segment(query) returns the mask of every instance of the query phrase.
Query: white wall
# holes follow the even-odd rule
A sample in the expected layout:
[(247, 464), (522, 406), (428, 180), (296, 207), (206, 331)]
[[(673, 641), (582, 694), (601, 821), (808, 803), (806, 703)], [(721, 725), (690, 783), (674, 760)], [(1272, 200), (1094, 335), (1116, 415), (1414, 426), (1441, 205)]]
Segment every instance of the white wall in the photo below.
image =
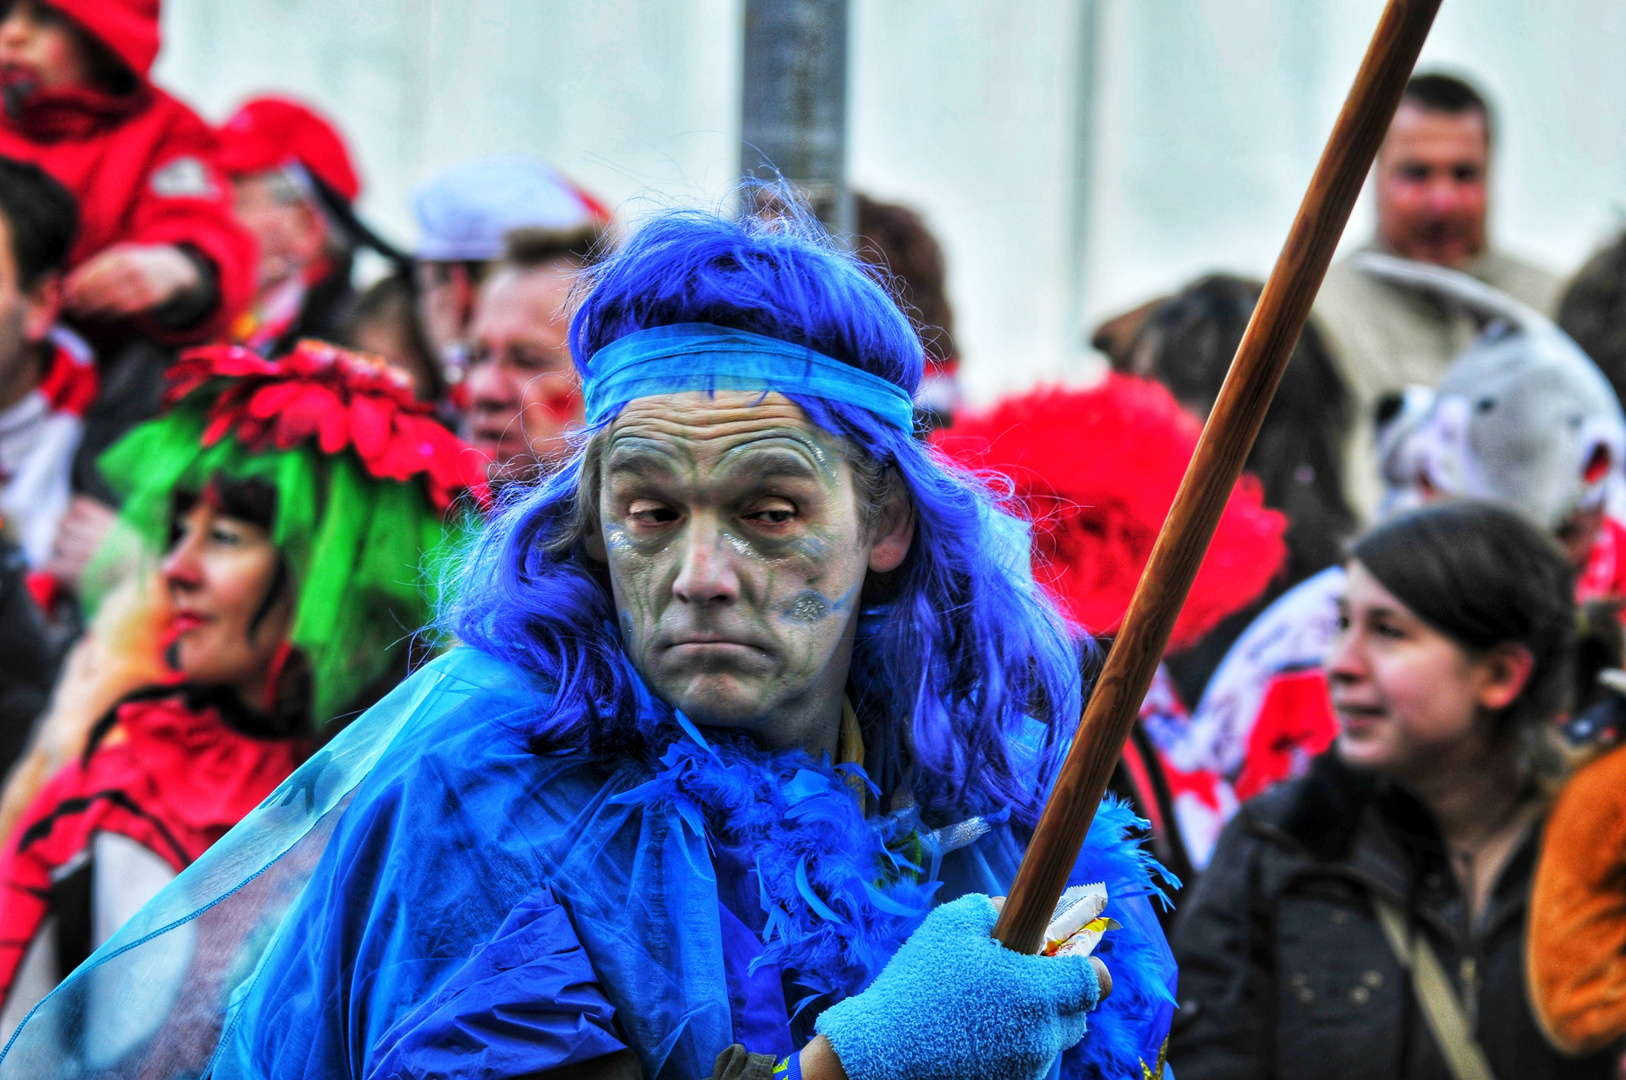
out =
[[(918, 205), (945, 241), (968, 392), (977, 401), (1043, 379), (1088, 372), (1080, 331), (1095, 320), (1214, 268), (1266, 274), (1382, 5), (1375, 0), (852, 0), (852, 178), (867, 191)], [(165, 0), (165, 43), (157, 78), (217, 120), (246, 94), (275, 87), (307, 97), (339, 119), (358, 151), (367, 188), (362, 210), (396, 240), (413, 240), (407, 193), (438, 166), (480, 153), (523, 150), (551, 161), (632, 216), (649, 205), (720, 203), (737, 168), (740, 0)], [(1626, 204), (1626, 63), (1626, 4), (1611, 0), (1536, 5), (1524, 0), (1446, 0), (1423, 63), (1472, 72), (1501, 108), (1494, 235), (1512, 249), (1566, 270), (1617, 227)], [(1370, 231), (1370, 209), (1360, 207), (1350, 237)]]

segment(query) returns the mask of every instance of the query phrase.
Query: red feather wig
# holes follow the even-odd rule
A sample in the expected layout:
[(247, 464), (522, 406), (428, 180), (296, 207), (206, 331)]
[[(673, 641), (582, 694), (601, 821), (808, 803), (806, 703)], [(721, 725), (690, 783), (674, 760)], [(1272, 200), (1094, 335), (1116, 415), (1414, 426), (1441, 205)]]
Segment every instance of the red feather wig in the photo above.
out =
[[(1196, 445), (1202, 425), (1159, 384), (1115, 372), (1088, 391), (1048, 387), (1002, 401), (988, 412), (963, 415), (932, 438), (935, 446), (957, 464), (985, 475), (1011, 511), (1032, 522), (1034, 575), (1067, 616), (1091, 633), (1110, 634), (1118, 629)], [(1286, 558), (1284, 515), (1264, 507), (1258, 480), (1246, 474), (1232, 493), (1171, 637), (1170, 652), (1192, 646), (1225, 617), (1259, 598)]]

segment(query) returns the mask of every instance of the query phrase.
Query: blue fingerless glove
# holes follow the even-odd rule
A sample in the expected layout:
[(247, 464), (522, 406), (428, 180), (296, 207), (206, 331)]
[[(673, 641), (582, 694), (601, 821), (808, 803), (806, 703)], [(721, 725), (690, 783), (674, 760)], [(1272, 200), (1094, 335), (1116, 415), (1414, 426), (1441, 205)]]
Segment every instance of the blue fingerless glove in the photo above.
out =
[(988, 897), (973, 893), (934, 910), (864, 992), (826, 1009), (814, 1026), (828, 1039), (850, 1080), (1018, 1080), (1042, 1077), (1058, 1055), (1082, 1039), (1087, 1029), (1086, 1015), (1099, 1001), (1099, 982), (1087, 956), (1043, 957), (1014, 953), (990, 937), (998, 915)]

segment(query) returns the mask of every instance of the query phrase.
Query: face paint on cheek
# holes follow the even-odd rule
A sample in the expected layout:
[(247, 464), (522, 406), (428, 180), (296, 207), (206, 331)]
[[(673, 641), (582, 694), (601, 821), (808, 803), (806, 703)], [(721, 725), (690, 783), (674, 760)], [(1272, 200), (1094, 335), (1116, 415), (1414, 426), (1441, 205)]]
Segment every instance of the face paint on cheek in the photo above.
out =
[[(574, 420), (581, 412), (582, 395), (578, 386), (572, 381), (560, 378), (550, 380), (540, 404), (549, 415), (560, 424), (565, 424)], [(562, 385), (553, 386), (554, 382)]]
[(768, 557), (754, 543), (730, 529), (725, 528), (720, 531), (720, 537), (736, 554), (754, 561), (762, 561)]
[(800, 592), (782, 609), (781, 614), (787, 621), (808, 623), (820, 621), (829, 616), (832, 610), (832, 605), (828, 598), (815, 590), (807, 589)]
[(856, 586), (840, 597), (833, 599), (814, 589), (803, 589), (779, 610), (781, 617), (789, 622), (810, 623), (821, 621), (835, 613), (844, 613), (850, 609), (856, 590)]

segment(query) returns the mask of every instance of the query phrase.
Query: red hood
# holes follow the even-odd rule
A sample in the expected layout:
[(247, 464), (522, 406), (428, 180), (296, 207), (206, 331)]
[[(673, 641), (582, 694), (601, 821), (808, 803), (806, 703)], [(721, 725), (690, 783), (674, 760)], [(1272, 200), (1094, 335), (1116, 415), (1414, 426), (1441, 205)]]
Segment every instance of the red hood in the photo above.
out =
[(157, 54), (160, 42), (159, 18), (160, 0), (51, 0), (52, 5), (76, 22), (108, 47), (136, 73), (143, 79), (147, 77)]

